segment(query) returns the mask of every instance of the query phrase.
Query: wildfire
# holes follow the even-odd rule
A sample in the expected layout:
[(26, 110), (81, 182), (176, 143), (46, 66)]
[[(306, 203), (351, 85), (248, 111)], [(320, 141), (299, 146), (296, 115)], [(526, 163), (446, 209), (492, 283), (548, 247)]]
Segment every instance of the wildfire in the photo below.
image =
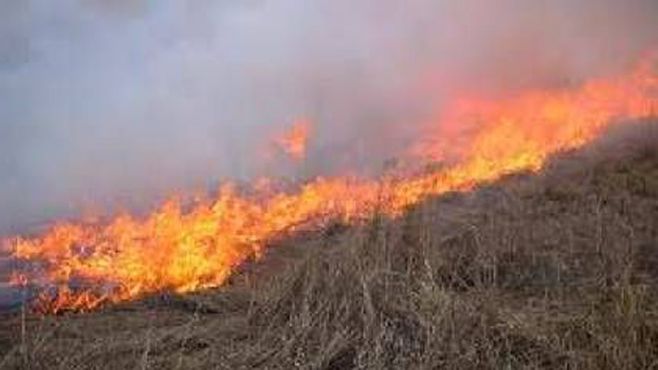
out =
[[(261, 255), (263, 249), (274, 237), (303, 228), (318, 228), (332, 220), (356, 223), (368, 218), (375, 208), (392, 216), (399, 215), (405, 208), (433, 195), (456, 190), (464, 190), (514, 171), (540, 169), (550, 154), (580, 146), (592, 140), (615, 121), (652, 116), (658, 106), (658, 76), (653, 69), (656, 59), (647, 59), (628, 74), (590, 81), (575, 89), (552, 91), (532, 91), (497, 101), (473, 98), (457, 100), (441, 109), (434, 123), (430, 137), (414, 147), (414, 153), (430, 159), (448, 160), (448, 164), (435, 172), (393, 181), (360, 179), (349, 177), (320, 178), (301, 186), (296, 192), (277, 192), (255, 188), (247, 197), (228, 184), (219, 190), (216, 200), (200, 202), (187, 211), (177, 200), (168, 201), (144, 220), (123, 214), (104, 224), (65, 223), (54, 226), (42, 236), (31, 238), (18, 237), (11, 240), (10, 245), (16, 258), (32, 262), (31, 270), (20, 272), (21, 284), (29, 283), (44, 288), (40, 305), (44, 311), (55, 312), (66, 309), (88, 310), (106, 302), (119, 302), (162, 291), (188, 292), (221, 285), (241, 263)], [(278, 142), (293, 158), (304, 158), (309, 127), (307, 121), (301, 121)], [(75, 289), (77, 283), (85, 288)]]

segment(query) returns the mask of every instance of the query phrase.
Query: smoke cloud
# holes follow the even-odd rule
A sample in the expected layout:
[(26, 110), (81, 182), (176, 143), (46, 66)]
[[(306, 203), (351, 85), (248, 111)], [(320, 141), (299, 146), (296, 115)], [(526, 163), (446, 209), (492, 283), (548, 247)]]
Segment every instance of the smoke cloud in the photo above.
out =
[[(458, 90), (471, 89), (493, 94), (536, 86), (547, 87), (576, 83), (584, 78), (622, 69), (658, 41), (658, 5), (652, 0), (556, 0), (550, 1), (500, 0), (418, 0), (404, 1), (382, 0), (253, 0), (249, 1), (171, 0), (154, 1), (138, 0), (20, 0), (0, 3), (0, 234), (20, 232), (53, 217), (76, 215), (92, 206), (107, 210), (109, 205), (143, 206), (173, 191), (206, 188), (223, 179), (296, 173), (302, 176), (371, 169), (405, 148), (441, 101)], [(308, 161), (298, 168), (270, 162), (261, 155), (270, 138), (300, 117), (306, 117), (315, 123)]]

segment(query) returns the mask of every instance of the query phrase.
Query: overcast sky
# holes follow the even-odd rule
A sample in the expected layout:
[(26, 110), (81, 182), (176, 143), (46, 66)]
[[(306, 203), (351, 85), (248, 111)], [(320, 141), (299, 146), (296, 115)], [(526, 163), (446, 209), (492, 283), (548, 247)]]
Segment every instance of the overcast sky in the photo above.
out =
[(471, 88), (493, 93), (535, 86), (550, 86), (620, 69), (657, 41), (658, 29), (656, 0), (582, 0), (578, 1), (476, 0), (245, 0), (241, 1), (181, 0), (0, 0), (0, 233), (21, 232), (36, 223), (62, 215), (71, 215), (88, 206), (104, 208), (109, 204), (139, 205), (178, 189), (204, 188), (223, 178), (242, 178), (263, 173), (270, 175), (290, 172), (289, 163), (264, 163), (262, 152), (268, 138), (302, 115), (313, 120), (316, 126), (306, 173), (330, 173), (344, 167), (363, 168), (402, 151), (428, 113), (458, 89)]

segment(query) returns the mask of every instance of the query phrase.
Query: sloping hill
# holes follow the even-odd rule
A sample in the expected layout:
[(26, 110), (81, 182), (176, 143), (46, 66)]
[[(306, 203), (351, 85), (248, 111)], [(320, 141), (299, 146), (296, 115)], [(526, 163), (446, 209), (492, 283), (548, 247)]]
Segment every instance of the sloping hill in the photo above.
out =
[(87, 314), (69, 314), (43, 318), (8, 313), (0, 322), (0, 347), (4, 356), (0, 367), (37, 369), (124, 368), (309, 368), (332, 369), (363, 368), (649, 368), (658, 366), (658, 124), (643, 121), (633, 127), (611, 133), (588, 148), (558, 156), (541, 174), (516, 174), (466, 194), (450, 194), (420, 204), (398, 220), (375, 215), (369, 223), (359, 228), (336, 224), (320, 233), (308, 233), (277, 241), (262, 260), (244, 267), (225, 288), (188, 296), (160, 296)]

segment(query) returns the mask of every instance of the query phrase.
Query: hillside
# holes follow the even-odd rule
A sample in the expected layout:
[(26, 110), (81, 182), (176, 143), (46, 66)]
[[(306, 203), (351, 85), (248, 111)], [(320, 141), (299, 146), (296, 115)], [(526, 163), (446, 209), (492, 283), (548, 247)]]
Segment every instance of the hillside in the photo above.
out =
[(658, 123), (642, 122), (611, 133), (585, 149), (559, 155), (539, 174), (515, 174), (469, 193), (451, 193), (422, 203), (395, 219), (375, 214), (367, 225), (358, 227), (335, 224), (319, 232), (302, 233), (273, 242), (262, 259), (246, 264), (224, 288), (186, 296), (162, 295), (85, 314), (69, 313), (44, 318), (27, 313), (6, 313), (0, 320), (0, 368), (16, 369), (243, 368), (281, 368), (345, 369), (354, 368), (570, 368), (613, 369), (658, 367)]

